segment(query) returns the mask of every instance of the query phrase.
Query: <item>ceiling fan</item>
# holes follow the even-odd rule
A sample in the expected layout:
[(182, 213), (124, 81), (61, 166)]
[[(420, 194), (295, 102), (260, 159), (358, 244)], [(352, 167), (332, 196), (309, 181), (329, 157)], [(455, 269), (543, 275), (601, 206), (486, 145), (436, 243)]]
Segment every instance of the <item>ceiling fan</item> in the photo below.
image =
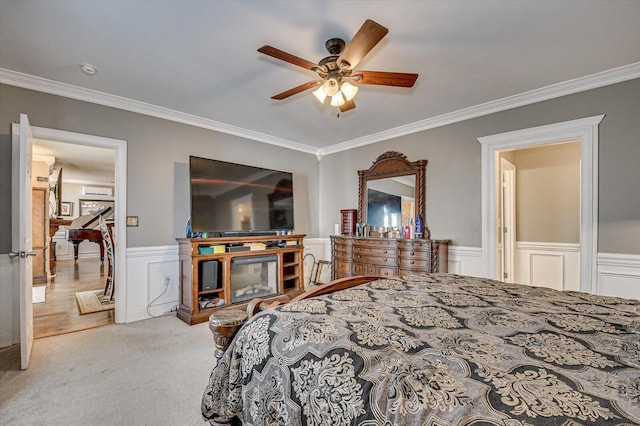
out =
[(358, 90), (357, 85), (366, 84), (405, 87), (413, 87), (419, 74), (406, 73), (354, 70), (356, 66), (368, 53), (388, 32), (387, 28), (373, 21), (368, 19), (364, 23), (347, 46), (343, 39), (333, 38), (326, 41), (325, 46), (330, 55), (324, 58), (317, 64), (311, 62), (273, 47), (266, 45), (258, 49), (259, 52), (315, 72), (321, 78), (303, 84), (271, 97), (272, 99), (281, 100), (312, 88), (319, 87), (312, 93), (323, 104), (327, 96), (331, 98), (330, 105), (338, 107), (343, 112), (355, 108), (354, 98)]

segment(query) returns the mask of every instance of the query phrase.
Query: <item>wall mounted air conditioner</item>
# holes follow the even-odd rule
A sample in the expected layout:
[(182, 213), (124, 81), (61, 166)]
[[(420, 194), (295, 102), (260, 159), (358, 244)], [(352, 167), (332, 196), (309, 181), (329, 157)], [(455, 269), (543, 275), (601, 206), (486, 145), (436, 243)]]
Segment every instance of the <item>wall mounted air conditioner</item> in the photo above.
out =
[(82, 191), (83, 195), (90, 196), (113, 196), (113, 189), (108, 187), (101, 187), (83, 186), (83, 190)]

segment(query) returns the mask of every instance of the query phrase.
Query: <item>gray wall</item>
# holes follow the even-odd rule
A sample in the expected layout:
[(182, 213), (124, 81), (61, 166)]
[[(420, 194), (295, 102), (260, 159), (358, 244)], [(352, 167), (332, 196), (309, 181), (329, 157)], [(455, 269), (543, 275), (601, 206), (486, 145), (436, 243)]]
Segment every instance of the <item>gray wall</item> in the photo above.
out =
[(340, 221), (340, 209), (357, 208), (357, 169), (368, 169), (381, 153), (392, 149), (404, 153), (410, 161), (427, 158), (427, 220), (434, 238), (449, 238), (455, 245), (481, 247), (481, 149), (477, 137), (602, 114), (607, 114), (600, 125), (599, 176), (599, 252), (640, 254), (640, 192), (635, 188), (640, 180), (640, 132), (637, 125), (640, 112), (640, 78), (614, 85), (518, 108), (326, 156), (318, 163), (314, 156), (236, 137), (115, 109), (0, 84), (0, 235), (0, 253), (8, 253), (10, 246), (10, 210), (3, 206), (10, 206), (10, 122), (17, 122), (20, 112), (28, 113), (33, 125), (128, 140), (128, 175), (127, 214), (140, 216), (140, 228), (128, 228), (128, 242), (131, 247), (173, 244), (176, 236), (181, 236), (188, 213), (188, 154), (294, 172), (295, 184), (296, 229), (313, 237), (333, 234), (334, 224)]
[(320, 169), (321, 185), (320, 204), (323, 208), (320, 235), (327, 235), (333, 233), (333, 223), (339, 223), (339, 209), (357, 208), (357, 169), (368, 169), (376, 158), (385, 151), (392, 150), (404, 153), (410, 161), (427, 158), (427, 219), (433, 238), (448, 238), (454, 245), (481, 247), (481, 147), (476, 138), (500, 133), (603, 114), (607, 115), (599, 125), (599, 252), (630, 254), (640, 254), (640, 192), (637, 188), (640, 181), (640, 121), (640, 78), (621, 83), (493, 114), (438, 128), (322, 157)]
[(127, 215), (139, 215), (140, 227), (127, 229), (128, 247), (139, 247), (176, 244), (175, 238), (184, 236), (186, 222), (189, 215), (188, 156), (192, 155), (292, 172), (294, 179), (296, 231), (316, 237), (318, 222), (318, 161), (315, 156), (234, 136), (125, 111), (6, 85), (0, 85), (0, 253), (10, 252), (11, 228), (10, 206), (11, 200), (11, 122), (18, 122), (20, 112), (28, 115), (32, 126), (50, 128), (123, 140), (127, 140)]

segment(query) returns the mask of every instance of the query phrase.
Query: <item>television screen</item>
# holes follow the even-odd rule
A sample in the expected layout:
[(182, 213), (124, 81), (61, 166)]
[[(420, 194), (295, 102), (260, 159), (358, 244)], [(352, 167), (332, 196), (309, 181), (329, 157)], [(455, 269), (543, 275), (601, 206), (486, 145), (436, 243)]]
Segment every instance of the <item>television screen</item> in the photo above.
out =
[(190, 156), (190, 180), (191, 224), (192, 232), (208, 232), (212, 236), (228, 234), (248, 234), (266, 231), (288, 231), (294, 229), (294, 213), (292, 173)]

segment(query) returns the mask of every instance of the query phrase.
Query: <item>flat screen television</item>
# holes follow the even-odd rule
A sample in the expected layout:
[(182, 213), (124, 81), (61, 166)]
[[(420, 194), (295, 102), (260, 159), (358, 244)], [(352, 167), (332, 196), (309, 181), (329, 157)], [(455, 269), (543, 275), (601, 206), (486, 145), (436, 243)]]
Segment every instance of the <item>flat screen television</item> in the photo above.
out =
[(190, 155), (190, 185), (191, 229), (193, 233), (207, 232), (211, 236), (220, 236), (274, 234), (278, 231), (292, 231), (294, 226), (293, 173), (198, 157)]

